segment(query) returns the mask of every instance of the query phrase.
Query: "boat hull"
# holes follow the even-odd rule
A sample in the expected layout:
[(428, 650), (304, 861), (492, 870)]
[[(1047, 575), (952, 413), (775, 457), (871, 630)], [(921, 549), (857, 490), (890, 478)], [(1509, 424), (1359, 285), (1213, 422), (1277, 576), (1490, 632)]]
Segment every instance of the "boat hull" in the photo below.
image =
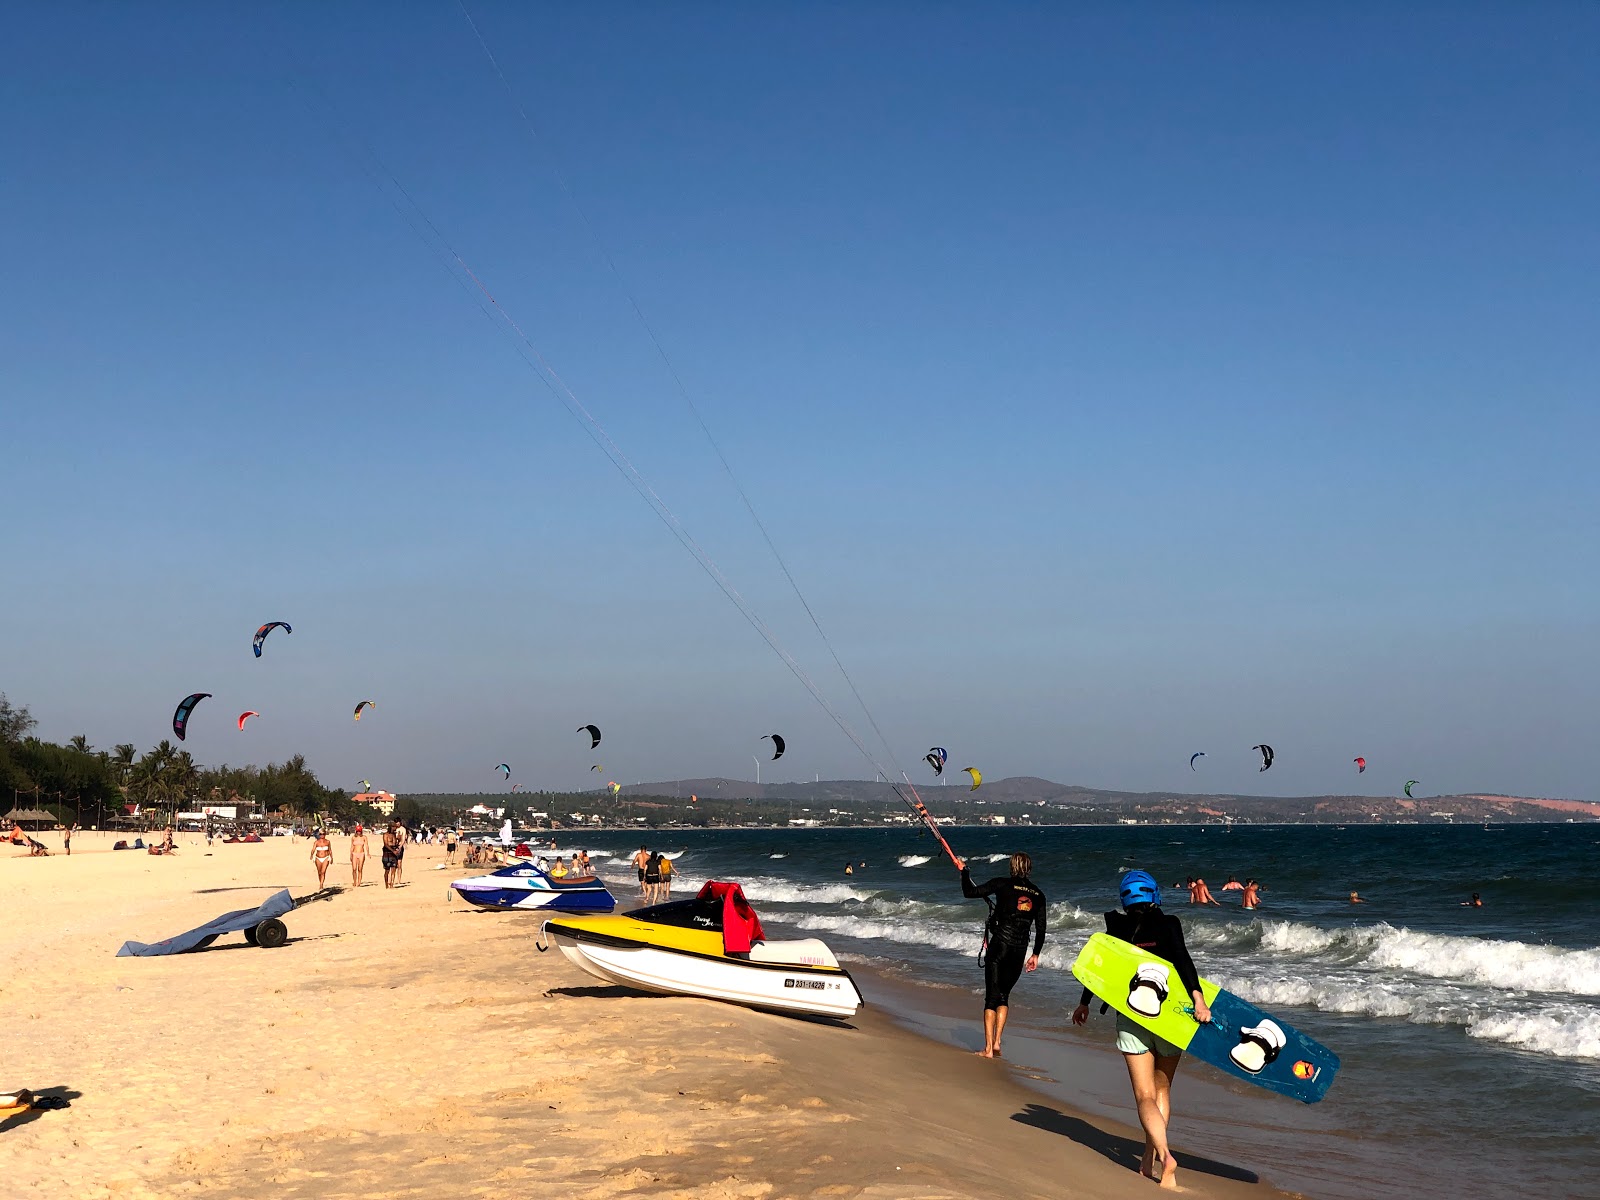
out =
[[(722, 952), (720, 934), (649, 925), (624, 916), (570, 920), (554, 918), (546, 922), (545, 931), (566, 958), (585, 972), (603, 981), (659, 994), (695, 996), (780, 1012), (843, 1019), (853, 1016), (863, 1001), (850, 973), (831, 963), (832, 955), (824, 948), (808, 957), (831, 961), (787, 962), (769, 960), (782, 955), (785, 942), (768, 942), (757, 949), (762, 958), (734, 958)], [(810, 950), (821, 947), (819, 942), (805, 941), (786, 944)]]
[(507, 910), (548, 910), (579, 913), (611, 913), (616, 907), (615, 898), (597, 878), (571, 883), (553, 879), (537, 868), (523, 864), (489, 874), (452, 881), (451, 888), (466, 901), (478, 907)]

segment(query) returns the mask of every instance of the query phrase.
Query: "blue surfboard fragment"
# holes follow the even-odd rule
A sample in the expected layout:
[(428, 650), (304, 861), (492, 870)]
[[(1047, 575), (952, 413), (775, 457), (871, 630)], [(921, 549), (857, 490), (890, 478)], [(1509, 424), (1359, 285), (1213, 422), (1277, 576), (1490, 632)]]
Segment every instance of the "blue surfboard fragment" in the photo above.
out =
[[(1276, 1016), (1267, 1013), (1230, 992), (1220, 990), (1210, 1005), (1211, 1023), (1198, 1025), (1186, 1051), (1231, 1076), (1309, 1104), (1322, 1100), (1340, 1067), (1338, 1056)], [(1249, 1039), (1245, 1031), (1259, 1030), (1263, 1021), (1270, 1021), (1284, 1034), (1284, 1045), (1256, 1071), (1245, 1069), (1235, 1051)], [(1254, 1063), (1255, 1057), (1247, 1053), (1241, 1055), (1245, 1063)]]
[(206, 940), (225, 933), (240, 932), (252, 928), (265, 919), (281, 917), (294, 909), (295, 903), (289, 891), (285, 888), (256, 908), (238, 910), (224, 914), (201, 926), (168, 939), (149, 944), (128, 940), (117, 952), (117, 957), (132, 956), (161, 956), (193, 950)]

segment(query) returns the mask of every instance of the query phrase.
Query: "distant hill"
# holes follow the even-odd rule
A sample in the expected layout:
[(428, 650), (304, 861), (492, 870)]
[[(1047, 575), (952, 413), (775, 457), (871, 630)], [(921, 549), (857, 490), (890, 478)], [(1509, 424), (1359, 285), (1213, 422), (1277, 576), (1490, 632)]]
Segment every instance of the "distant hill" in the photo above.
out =
[[(1600, 802), (1478, 794), (1419, 798), (1336, 795), (1298, 796), (1250, 796), (1169, 792), (1128, 792), (1088, 788), (1035, 777), (1011, 777), (985, 781), (979, 791), (971, 791), (964, 782), (941, 786), (919, 786), (918, 793), (932, 813), (969, 823), (988, 815), (1028, 813), (1036, 823), (1130, 820), (1176, 821), (1233, 820), (1248, 822), (1303, 821), (1509, 821), (1600, 820)], [(643, 783), (625, 788), (624, 796), (733, 801), (805, 806), (814, 817), (831, 806), (901, 812), (905, 809), (889, 783), (860, 780), (835, 780), (800, 783), (759, 784), (726, 776)]]

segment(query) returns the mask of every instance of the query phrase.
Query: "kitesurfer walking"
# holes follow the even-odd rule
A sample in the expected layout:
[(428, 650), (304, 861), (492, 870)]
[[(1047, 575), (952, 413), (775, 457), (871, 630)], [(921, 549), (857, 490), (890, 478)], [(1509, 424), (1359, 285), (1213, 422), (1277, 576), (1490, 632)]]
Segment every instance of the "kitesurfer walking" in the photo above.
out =
[[(1047, 905), (1045, 894), (1031, 881), (1031, 856), (1018, 852), (1009, 857), (1010, 876), (994, 878), (981, 885), (974, 885), (964, 859), (953, 858), (961, 873), (963, 895), (969, 898), (985, 898), (991, 910), (985, 927), (983, 960), (985, 984), (984, 1019), (985, 1045), (979, 1056), (994, 1058), (1001, 1057), (1001, 1042), (1009, 1008), (1009, 993), (1024, 971), (1035, 971), (1045, 937)], [(1029, 954), (1030, 930), (1032, 934), (1032, 950)]]
[[(1161, 1188), (1177, 1189), (1176, 1164), (1167, 1141), (1172, 1080), (1181, 1060), (1182, 1051), (1120, 1013), (1117, 1017), (1117, 1049), (1123, 1053), (1146, 1142), (1140, 1168), (1141, 1174), (1160, 1183)], [(1107, 933), (1164, 959), (1175, 968), (1184, 988), (1192, 998), (1195, 1021), (1209, 1024), (1211, 1014), (1200, 987), (1199, 976), (1184, 942), (1181, 920), (1161, 911), (1159, 884), (1144, 870), (1131, 870), (1122, 877), (1118, 896), (1123, 909), (1104, 913)], [(1087, 1023), (1091, 993), (1085, 988), (1071, 1019), (1076, 1026)]]

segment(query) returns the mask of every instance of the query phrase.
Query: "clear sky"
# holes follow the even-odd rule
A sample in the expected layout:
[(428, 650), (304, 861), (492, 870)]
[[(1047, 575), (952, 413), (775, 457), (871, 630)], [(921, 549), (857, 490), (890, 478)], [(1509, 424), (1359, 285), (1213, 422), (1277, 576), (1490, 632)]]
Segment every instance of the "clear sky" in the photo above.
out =
[[(850, 697), (605, 261), (614, 259), (903, 764), (942, 743), (958, 765), (1109, 787), (1301, 792), (1491, 790), (1600, 799), (1596, 287), (1600, 274), (1600, 11), (1590, 4), (1323, 6), (797, 4), (469, 5), (534, 126), (525, 126), (456, 5), (9, 5), (0, 10), (0, 563), (0, 688), (32, 708), (46, 737), (153, 744), (185, 692), (207, 690), (187, 744), (200, 761), (263, 762), (302, 750), (326, 781), (413, 790), (497, 789), (500, 760), (528, 787), (673, 777), (752, 773), (761, 733), (782, 730), (791, 748), (762, 778), (871, 777), (870, 768), (445, 270), (397, 183), (490, 289), (842, 711)], [(255, 661), (249, 636), (271, 618), (292, 622)], [(574, 729), (592, 720), (606, 732), (598, 755)], [(1254, 771), (1260, 741), (1278, 748), (1270, 775)]]

